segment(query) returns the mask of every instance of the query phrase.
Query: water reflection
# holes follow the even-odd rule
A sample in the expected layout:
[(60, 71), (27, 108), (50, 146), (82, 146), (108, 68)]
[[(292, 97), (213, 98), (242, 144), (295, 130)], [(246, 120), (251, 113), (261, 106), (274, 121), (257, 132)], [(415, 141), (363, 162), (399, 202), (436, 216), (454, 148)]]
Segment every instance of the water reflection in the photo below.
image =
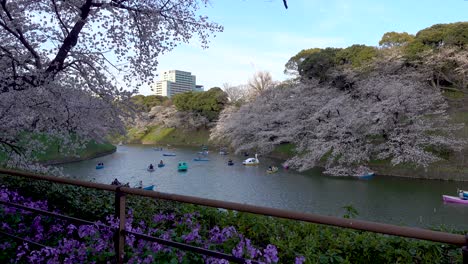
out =
[[(467, 229), (468, 206), (455, 204), (443, 204), (441, 194), (455, 195), (457, 188), (468, 189), (468, 183), (420, 180), (391, 177), (375, 177), (370, 180), (360, 180), (349, 178), (323, 176), (317, 171), (302, 173), (281, 169), (276, 173), (267, 175), (266, 170), (270, 165), (281, 167), (279, 161), (260, 156), (260, 166), (244, 166), (240, 164), (245, 157), (212, 153), (208, 154), (209, 161), (195, 162), (199, 149), (192, 148), (172, 149), (170, 153), (177, 153), (176, 157), (163, 157), (164, 151), (155, 151), (151, 146), (133, 145), (119, 146), (116, 153), (97, 159), (63, 165), (65, 172), (79, 179), (104, 183), (110, 183), (115, 178), (122, 182), (129, 182), (131, 186), (136, 186), (141, 179), (144, 186), (155, 184), (157, 191), (215, 199), (327, 215), (340, 216), (344, 214), (343, 206), (352, 205), (358, 210), (360, 219), (390, 223), (417, 226), (437, 226), (442, 225)], [(167, 166), (157, 169), (151, 173), (145, 170), (150, 163), (157, 164), (162, 159)], [(189, 167), (186, 173), (177, 172), (177, 164), (180, 160), (187, 162)], [(94, 166), (99, 162), (104, 162), (105, 168), (97, 171)], [(227, 166), (228, 159), (234, 160), (235, 166)]]

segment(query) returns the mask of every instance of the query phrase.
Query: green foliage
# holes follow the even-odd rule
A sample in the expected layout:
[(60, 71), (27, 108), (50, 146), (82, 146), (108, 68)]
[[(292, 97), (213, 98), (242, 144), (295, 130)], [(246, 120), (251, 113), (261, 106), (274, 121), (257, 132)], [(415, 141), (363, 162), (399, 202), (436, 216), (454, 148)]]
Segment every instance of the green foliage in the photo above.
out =
[[(34, 153), (34, 158), (41, 162), (51, 162), (55, 163), (64, 162), (80, 159), (88, 159), (94, 157), (99, 154), (108, 153), (115, 151), (115, 146), (107, 142), (99, 143), (93, 140), (87, 141), (83, 148), (78, 149), (75, 151), (71, 151), (67, 148), (64, 148), (62, 141), (58, 139), (45, 134), (34, 134), (32, 137), (36, 140), (40, 141), (46, 148), (41, 152)], [(0, 165), (8, 159), (7, 154), (3, 152), (0, 152)], [(24, 137), (26, 138), (20, 140), (20, 146), (28, 147), (27, 146), (29, 143), (28, 137)], [(73, 142), (75, 137), (71, 136)]]
[(278, 145), (277, 145), (274, 150), (273, 153), (276, 153), (282, 156), (289, 157), (293, 157), (296, 153), (296, 149), (295, 151), (296, 146), (294, 144), (290, 143), (286, 143)]
[(174, 133), (175, 128), (168, 128), (156, 126), (154, 126), (148, 128), (146, 133), (141, 139), (141, 143), (146, 144), (152, 144), (159, 143), (164, 140), (164, 138), (168, 137), (173, 131)]
[[(215, 226), (223, 227), (234, 226), (238, 231), (251, 239), (254, 244), (261, 246), (273, 244), (278, 247), (279, 263), (293, 263), (296, 256), (301, 255), (306, 258), (307, 263), (458, 263), (462, 260), (460, 248), (443, 244), (341, 228), (330, 227), (321, 225), (227, 210), (222, 212), (218, 209), (127, 195), (127, 209), (132, 209), (134, 214), (134, 222), (145, 221), (149, 223), (153, 222), (151, 218), (155, 213), (173, 213), (180, 215), (197, 211), (200, 215), (197, 219), (205, 230), (210, 229)], [(61, 185), (38, 181), (32, 181), (10, 176), (0, 176), (0, 183), (11, 189), (18, 189), (22, 195), (31, 197), (35, 199), (46, 199), (65, 214), (93, 221), (102, 220), (105, 215), (113, 213), (114, 205), (114, 193), (78, 187)], [(342, 207), (347, 211), (343, 217), (354, 217), (358, 213), (351, 205)], [(160, 230), (164, 230), (164, 226), (159, 226)], [(462, 232), (448, 231), (462, 234)]]
[(338, 63), (342, 65), (345, 64), (349, 64), (355, 68), (361, 67), (367, 64), (373, 60), (377, 55), (377, 50), (376, 48), (364, 45), (353, 45), (349, 47), (341, 50), (336, 54), (336, 59)]
[(354, 218), (360, 214), (358, 212), (356, 208), (350, 204), (342, 207), (346, 212), (343, 216), (343, 218), (348, 218), (346, 219)]
[[(299, 255), (305, 256), (307, 263), (458, 263), (461, 259), (461, 251), (458, 247), (436, 243), (416, 240), (348, 229), (331, 227), (297, 221), (276, 218), (232, 211), (220, 212), (214, 209), (197, 206), (183, 206), (189, 212), (194, 210), (200, 212), (206, 225), (230, 226), (236, 226), (237, 230), (253, 240), (258, 245), (274, 244), (278, 247), (279, 257), (279, 263), (294, 263), (294, 258)], [(357, 211), (351, 206), (344, 206), (349, 211), (344, 215), (351, 218), (357, 215)]]
[(460, 48), (466, 48), (468, 45), (468, 22), (458, 22), (460, 23), (455, 23), (451, 24), (444, 39), (444, 40), (447, 45), (451, 45), (456, 46)]
[(461, 99), (465, 97), (465, 93), (457, 89), (449, 88), (444, 88), (443, 93), (442, 93), (446, 98), (455, 99)]
[(448, 28), (450, 24), (437, 24), (425, 29), (424, 29), (420, 31), (416, 34), (416, 39), (425, 45), (434, 47), (438, 47), (444, 43), (444, 39), (446, 38)]
[(451, 151), (445, 148), (438, 146), (430, 145), (426, 147), (425, 146), (424, 150), (435, 154), (437, 156), (443, 159), (447, 160), (451, 157), (449, 156), (453, 153)]
[(400, 33), (392, 31), (393, 32), (388, 32), (384, 34), (379, 42), (379, 45), (385, 48), (395, 47), (399, 47), (405, 45), (409, 43), (414, 39), (414, 35), (409, 34), (406, 32)]
[(145, 95), (134, 95), (136, 96), (132, 96), (131, 101), (142, 111), (148, 112), (150, 111), (152, 107), (156, 106), (165, 105), (170, 101), (169, 98), (163, 96), (155, 95), (143, 96)]
[(211, 121), (217, 118), (224, 107), (228, 102), (228, 97), (226, 93), (222, 89), (218, 87), (214, 87), (209, 90), (205, 92), (192, 92), (192, 91), (174, 95), (172, 98), (174, 104), (179, 111), (189, 111), (201, 114), (207, 118)]
[(284, 73), (287, 74), (297, 74), (299, 70), (299, 66), (308, 56), (321, 50), (320, 48), (313, 48), (309, 49), (304, 49), (302, 50), (294, 56), (290, 58), (286, 64), (285, 63), (285, 68)]
[(442, 46), (453, 46), (464, 49), (468, 44), (468, 22), (456, 22), (458, 23), (442, 24), (437, 24), (419, 31), (413, 39), (409, 41), (407, 45), (404, 48), (403, 52), (407, 60), (412, 61), (420, 59), (424, 55), (425, 51), (432, 49), (440, 48)]
[(452, 45), (461, 48), (465, 47), (468, 43), (468, 22), (456, 22), (458, 23), (442, 24), (437, 24), (425, 29), (419, 31), (416, 35), (415, 40), (419, 41), (423, 44), (435, 48), (439, 47), (442, 45)]
[(194, 131), (187, 131), (182, 129), (168, 128), (163, 127), (159, 126), (150, 126), (143, 129), (133, 128), (129, 129), (127, 136), (126, 142), (130, 143), (139, 144), (169, 144), (175, 146), (179, 145), (190, 146), (198, 146), (204, 144), (208, 144), (210, 132), (206, 129), (201, 129)]
[(328, 79), (327, 74), (328, 70), (329, 70), (337, 65), (336, 54), (342, 49), (336, 48), (326, 48), (314, 53), (310, 54), (303, 62), (299, 64), (299, 73), (301, 77), (309, 79), (313, 77), (317, 78), (321, 81), (324, 81)]
[(421, 59), (425, 52), (431, 49), (430, 47), (425, 45), (419, 40), (416, 39), (414, 40), (404, 47), (403, 52), (404, 55), (407, 60), (412, 61), (418, 60)]

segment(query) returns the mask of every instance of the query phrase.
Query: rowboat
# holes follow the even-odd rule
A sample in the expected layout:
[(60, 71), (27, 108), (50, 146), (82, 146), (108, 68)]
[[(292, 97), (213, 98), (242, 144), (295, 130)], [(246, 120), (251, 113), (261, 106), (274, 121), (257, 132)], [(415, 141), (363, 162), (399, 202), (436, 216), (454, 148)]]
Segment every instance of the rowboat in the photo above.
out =
[(235, 163), (231, 160), (229, 160), (227, 164), (229, 165), (227, 166), (233, 166), (234, 164)]
[(442, 195), (443, 201), (445, 202), (452, 203), (467, 204), (468, 206), (468, 200), (465, 200), (458, 197), (446, 195)]
[(96, 169), (103, 169), (104, 167), (104, 165), (96, 165)]
[(192, 160), (197, 161), (209, 161), (209, 159), (203, 158), (195, 158)]
[(278, 167), (273, 167), (275, 166), (271, 167), (271, 169), (267, 169), (266, 172), (269, 174), (276, 173), (278, 171)]
[(176, 156), (176, 154), (174, 153), (163, 153), (163, 156)]
[(178, 171), (187, 171), (188, 168), (187, 163), (183, 162), (179, 162), (178, 165)]
[(373, 172), (368, 172), (370, 173), (366, 173), (357, 177), (360, 179), (371, 179), (374, 175), (375, 177), (375, 173)]
[(159, 167), (157, 168), (161, 168), (165, 166), (165, 164), (158, 163), (160, 164), (156, 165)]
[(226, 149), (225, 148), (221, 148), (219, 152), (220, 155), (227, 155), (228, 153)]
[(155, 186), (156, 185), (151, 185), (146, 187), (142, 188), (145, 190), (153, 190)]
[(156, 170), (153, 168), (147, 168), (147, 171), (149, 172), (153, 172)]

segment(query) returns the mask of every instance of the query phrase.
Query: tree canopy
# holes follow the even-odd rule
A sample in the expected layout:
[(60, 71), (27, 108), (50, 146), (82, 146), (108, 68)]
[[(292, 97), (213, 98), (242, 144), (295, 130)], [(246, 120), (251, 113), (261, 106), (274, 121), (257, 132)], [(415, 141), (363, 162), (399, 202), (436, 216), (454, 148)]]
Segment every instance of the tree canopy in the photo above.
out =
[(392, 31), (393, 32), (388, 32), (384, 34), (379, 42), (379, 45), (385, 48), (398, 47), (405, 45), (409, 43), (413, 40), (414, 40), (414, 36), (405, 32), (400, 33)]
[(337, 53), (342, 50), (339, 48), (326, 48), (319, 51), (310, 53), (305, 59), (302, 63), (300, 63), (298, 68), (300, 76), (304, 78), (317, 78), (321, 81), (325, 81), (327, 78), (327, 72), (332, 68), (337, 65), (337, 58), (336, 60)]
[(179, 111), (188, 111), (198, 113), (203, 116), (207, 118), (211, 121), (217, 118), (219, 114), (224, 108), (224, 107), (228, 102), (228, 96), (220, 87), (214, 87), (204, 92), (187, 92), (174, 95), (172, 98), (173, 103)]
[(168, 97), (161, 96), (157, 95), (150, 95), (146, 96), (142, 95), (135, 95), (131, 97), (131, 101), (137, 106), (139, 110), (143, 111), (148, 112), (150, 111), (152, 107), (162, 105), (170, 101)]
[[(0, 152), (7, 152), (10, 159), (8, 166), (25, 166), (31, 162), (25, 162), (24, 157), (40, 145), (33, 142), (23, 149), (19, 144), (20, 135), (39, 133), (47, 133), (66, 139), (71, 133), (81, 138), (92, 138), (100, 140), (112, 131), (124, 132), (124, 125), (121, 119), (129, 111), (121, 111), (131, 94), (123, 89), (116, 80), (120, 80), (130, 87), (138, 88), (141, 84), (152, 82), (158, 62), (158, 56), (173, 49), (179, 42), (188, 42), (194, 36), (198, 36), (203, 47), (207, 47), (209, 37), (216, 32), (222, 31), (222, 27), (199, 15), (199, 2), (207, 5), (207, 0), (133, 0), (129, 1), (111, 0), (13, 0), (2, 0), (0, 7), (0, 79)], [(72, 149), (78, 145), (69, 145)]]
[(451, 45), (456, 46), (462, 48), (468, 45), (468, 22), (456, 22), (458, 23), (441, 24), (437, 24), (425, 29), (419, 31), (416, 35), (415, 40), (419, 41), (425, 45), (433, 47), (439, 47), (443, 45)]
[(378, 52), (376, 48), (364, 45), (358, 45), (356, 44), (341, 50), (336, 54), (336, 60), (339, 65), (350, 65), (355, 68), (363, 66), (369, 63), (376, 57)]
[(284, 73), (287, 74), (294, 75), (298, 75), (299, 73), (299, 66), (308, 56), (321, 50), (320, 48), (312, 48), (310, 49), (304, 49), (299, 52), (295, 56), (291, 57), (285, 65)]

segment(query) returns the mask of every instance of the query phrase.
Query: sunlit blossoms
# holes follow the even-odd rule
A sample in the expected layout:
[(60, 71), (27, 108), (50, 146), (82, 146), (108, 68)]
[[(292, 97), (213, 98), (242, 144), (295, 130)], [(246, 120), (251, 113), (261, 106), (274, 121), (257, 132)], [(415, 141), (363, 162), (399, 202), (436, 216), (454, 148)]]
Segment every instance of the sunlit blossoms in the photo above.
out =
[[(118, 227), (118, 219), (110, 216), (103, 222), (97, 222), (93, 225), (77, 225), (5, 206), (0, 212), (2, 230), (33, 241), (47, 245), (45, 248), (36, 248), (26, 243), (22, 244), (9, 241), (0, 243), (3, 254), (11, 254), (10, 258), (18, 262), (37, 263), (101, 263), (114, 259), (113, 228)], [(148, 223), (141, 221), (135, 224), (132, 213), (129, 209), (125, 230), (162, 238), (168, 240), (185, 243), (203, 248), (222, 252), (262, 263), (277, 263), (279, 260), (276, 246), (269, 244), (263, 249), (254, 245), (250, 240), (241, 234), (232, 226), (221, 228), (217, 226), (210, 229), (200, 226), (198, 213), (192, 213), (181, 216), (161, 213), (154, 216), (152, 222)], [(128, 234), (126, 238), (126, 263), (165, 263), (174, 262), (187, 263), (192, 261), (210, 263), (230, 263), (225, 260), (192, 254), (152, 242), (136, 239), (134, 235)], [(26, 205), (30, 207), (45, 210), (49, 209), (46, 201), (33, 201), (7, 189), (0, 187), (0, 200)], [(303, 259), (296, 259), (296, 263), (302, 263)]]
[(355, 80), (353, 87), (342, 89), (314, 80), (286, 88), (271, 89), (264, 92), (254, 101), (239, 108), (233, 107), (225, 109), (211, 135), (213, 139), (229, 142), (238, 153), (245, 151), (263, 153), (268, 153), (278, 145), (284, 143), (293, 143), (296, 147), (296, 155), (285, 162), (289, 166), (301, 170), (305, 170), (317, 166), (324, 166), (329, 175), (358, 175), (369, 170), (366, 166), (371, 159), (390, 160), (392, 164), (409, 163), (426, 166), (440, 158), (428, 149), (439, 149), (460, 150), (463, 142), (452, 137), (452, 131), (461, 127), (450, 122), (446, 111), (448, 106), (440, 91), (422, 82), (410, 71), (394, 74), (369, 74), (360, 80)]
[(8, 166), (36, 169), (30, 162), (37, 153), (43, 150), (43, 145), (36, 135), (44, 134), (60, 139), (68, 152), (83, 145), (84, 139), (101, 140), (111, 132), (124, 133), (123, 117), (128, 117), (133, 111), (126, 102), (132, 92), (122, 90), (122, 86), (137, 87), (152, 81), (158, 64), (158, 56), (169, 51), (182, 42), (187, 42), (197, 35), (201, 45), (207, 47), (210, 35), (223, 30), (221, 26), (198, 14), (200, 5), (207, 5), (207, 0), (168, 0), (132, 0), (128, 1), (110, 0), (99, 1), (95, 0), (4, 0), (0, 7), (0, 117), (0, 152), (7, 153)]

